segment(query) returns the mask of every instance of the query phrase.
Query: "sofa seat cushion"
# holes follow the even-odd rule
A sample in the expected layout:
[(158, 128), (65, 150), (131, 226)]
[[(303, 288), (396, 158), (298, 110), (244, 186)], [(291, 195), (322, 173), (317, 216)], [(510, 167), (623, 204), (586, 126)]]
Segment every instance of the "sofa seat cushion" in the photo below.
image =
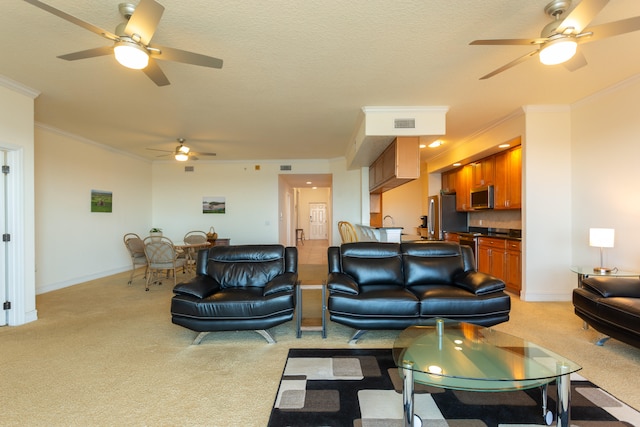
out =
[(336, 293), (329, 296), (329, 309), (331, 313), (341, 313), (357, 317), (377, 317), (382, 316), (389, 317), (412, 318), (417, 318), (419, 313), (419, 302), (416, 296), (401, 286), (394, 286), (372, 285), (370, 286), (362, 286), (358, 295)]
[(629, 330), (640, 332), (640, 300), (635, 298), (613, 297), (600, 299), (597, 315), (609, 323), (614, 324)]
[(411, 290), (417, 296), (420, 301), (420, 317), (441, 317), (445, 318), (449, 317), (458, 319), (466, 316), (471, 317), (509, 313), (510, 309), (510, 297), (506, 294), (501, 292), (487, 295), (476, 295), (458, 287), (453, 285), (441, 284), (442, 285), (419, 286), (412, 287)]
[(293, 292), (284, 292), (263, 296), (263, 288), (248, 287), (246, 288), (234, 288), (224, 289), (204, 299), (197, 298), (189, 295), (177, 295), (173, 297), (171, 307), (172, 314), (203, 319), (214, 319), (218, 320), (229, 319), (254, 319), (262, 317), (269, 317), (279, 313), (292, 312), (294, 307), (294, 299)]

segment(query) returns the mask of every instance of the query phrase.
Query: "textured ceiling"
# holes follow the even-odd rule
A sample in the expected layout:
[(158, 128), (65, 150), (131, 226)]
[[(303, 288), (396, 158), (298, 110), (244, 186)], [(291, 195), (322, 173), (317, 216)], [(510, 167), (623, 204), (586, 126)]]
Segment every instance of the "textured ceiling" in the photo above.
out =
[[(224, 59), (222, 70), (158, 61), (172, 85), (157, 88), (142, 72), (124, 69), (110, 56), (71, 62), (56, 59), (58, 55), (111, 44), (105, 39), (19, 0), (4, 1), (0, 24), (3, 36), (0, 45), (0, 74), (42, 92), (35, 102), (37, 122), (143, 157), (158, 160), (157, 153), (146, 148), (173, 150), (177, 137), (184, 137), (195, 151), (217, 152), (216, 160), (319, 159), (344, 156), (362, 106), (448, 106), (446, 142), (461, 140), (527, 104), (568, 104), (640, 73), (640, 31), (579, 46), (590, 65), (571, 73), (562, 66), (545, 67), (534, 58), (486, 81), (478, 78), (533, 49), (521, 46), (468, 46), (473, 39), (537, 37), (549, 18), (543, 11), (549, 0), (436, 0), (396, 1), (381, 0), (265, 1), (160, 0), (166, 9), (152, 42)], [(112, 32), (121, 20), (117, 0), (44, 0), (48, 4)], [(640, 15), (640, 0), (612, 0), (591, 24), (597, 24)]]

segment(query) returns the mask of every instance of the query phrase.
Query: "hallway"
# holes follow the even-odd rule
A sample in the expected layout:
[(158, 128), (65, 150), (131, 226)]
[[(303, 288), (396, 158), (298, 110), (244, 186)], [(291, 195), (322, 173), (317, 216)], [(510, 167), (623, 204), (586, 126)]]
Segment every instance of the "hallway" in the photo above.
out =
[(298, 250), (298, 264), (312, 264), (327, 265), (327, 256), (328, 240), (324, 239), (319, 240), (305, 240), (302, 242), (298, 242), (297, 246)]

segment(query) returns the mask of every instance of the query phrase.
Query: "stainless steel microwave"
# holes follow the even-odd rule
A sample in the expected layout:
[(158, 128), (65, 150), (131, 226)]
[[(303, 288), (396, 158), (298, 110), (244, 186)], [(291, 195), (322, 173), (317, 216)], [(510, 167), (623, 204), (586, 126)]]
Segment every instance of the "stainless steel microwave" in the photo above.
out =
[(492, 185), (483, 187), (477, 188), (472, 189), (470, 195), (470, 201), (472, 209), (494, 209), (494, 186)]

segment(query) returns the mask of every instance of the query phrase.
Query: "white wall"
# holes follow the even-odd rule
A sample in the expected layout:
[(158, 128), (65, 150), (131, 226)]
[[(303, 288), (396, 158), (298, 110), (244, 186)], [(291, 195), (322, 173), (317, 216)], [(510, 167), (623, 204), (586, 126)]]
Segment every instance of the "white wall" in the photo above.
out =
[[(147, 235), (152, 216), (151, 169), (150, 162), (116, 152), (106, 147), (45, 126), (38, 125), (35, 130), (36, 164), (35, 184), (36, 236), (36, 283), (37, 293), (46, 292), (130, 269), (130, 259), (122, 240), (124, 233), (134, 232), (142, 236)], [(113, 195), (113, 213), (91, 213), (90, 208), (91, 190), (111, 191)]]
[(34, 99), (38, 96), (37, 92), (4, 78), (0, 78), (0, 149), (9, 152), (9, 164), (12, 170), (7, 178), (9, 182), (7, 191), (10, 204), (8, 218), (9, 228), (6, 232), (11, 233), (11, 243), (5, 244), (4, 249), (9, 257), (7, 293), (6, 298), (13, 303), (7, 317), (7, 325), (20, 325), (37, 319), (37, 312), (35, 304), (35, 271), (34, 254), (35, 249), (34, 202)]
[(638, 101), (640, 97), (640, 75), (617, 86), (581, 101), (572, 107), (572, 201), (571, 206), (573, 222), (572, 227), (573, 263), (577, 265), (594, 266), (599, 263), (599, 250), (588, 246), (588, 229), (594, 227), (615, 228), (615, 248), (605, 249), (605, 264), (624, 270), (640, 272), (640, 229), (638, 225), (640, 218), (640, 197), (638, 163), (640, 156), (640, 122), (638, 112)]
[[(261, 161), (257, 163), (251, 160), (240, 162), (208, 161), (193, 162), (194, 172), (184, 172), (185, 164), (173, 162), (153, 163), (153, 226), (162, 228), (165, 236), (175, 240), (181, 239), (186, 232), (197, 229), (207, 231), (213, 225), (220, 238), (230, 238), (232, 244), (275, 243), (286, 243), (280, 225), (280, 211), (284, 212), (286, 192), (293, 191), (279, 180), (281, 161)], [(334, 218), (340, 218), (343, 209), (349, 210), (350, 215), (360, 216), (360, 205), (353, 202), (360, 199), (359, 190), (360, 181), (358, 172), (345, 170), (345, 159), (331, 160), (286, 160), (286, 165), (292, 165), (292, 174), (333, 174), (332, 190), (333, 200), (329, 207), (334, 207)], [(221, 196), (226, 198), (226, 214), (202, 214), (201, 204), (203, 196)], [(333, 226), (330, 231), (337, 233)], [(336, 241), (335, 236), (329, 241)], [(259, 171), (254, 167), (260, 165)], [(357, 199), (352, 196), (358, 194)]]
[[(411, 181), (401, 186), (397, 187), (382, 194), (382, 217), (389, 215), (393, 218), (394, 227), (403, 227), (402, 233), (410, 235), (418, 235), (416, 228), (421, 224), (420, 217), (427, 212), (423, 213), (423, 198), (426, 198), (424, 191), (423, 181), (424, 177)], [(383, 226), (387, 226), (391, 225), (389, 219), (383, 222)]]
[(525, 111), (526, 130), (522, 153), (523, 185), (523, 259), (522, 266), (524, 273), (521, 298), (528, 301), (570, 300), (572, 289), (577, 281), (570, 271), (571, 261), (571, 239), (570, 234), (572, 214), (570, 205), (572, 184), (571, 177), (571, 133), (570, 110), (568, 106), (526, 106)]

